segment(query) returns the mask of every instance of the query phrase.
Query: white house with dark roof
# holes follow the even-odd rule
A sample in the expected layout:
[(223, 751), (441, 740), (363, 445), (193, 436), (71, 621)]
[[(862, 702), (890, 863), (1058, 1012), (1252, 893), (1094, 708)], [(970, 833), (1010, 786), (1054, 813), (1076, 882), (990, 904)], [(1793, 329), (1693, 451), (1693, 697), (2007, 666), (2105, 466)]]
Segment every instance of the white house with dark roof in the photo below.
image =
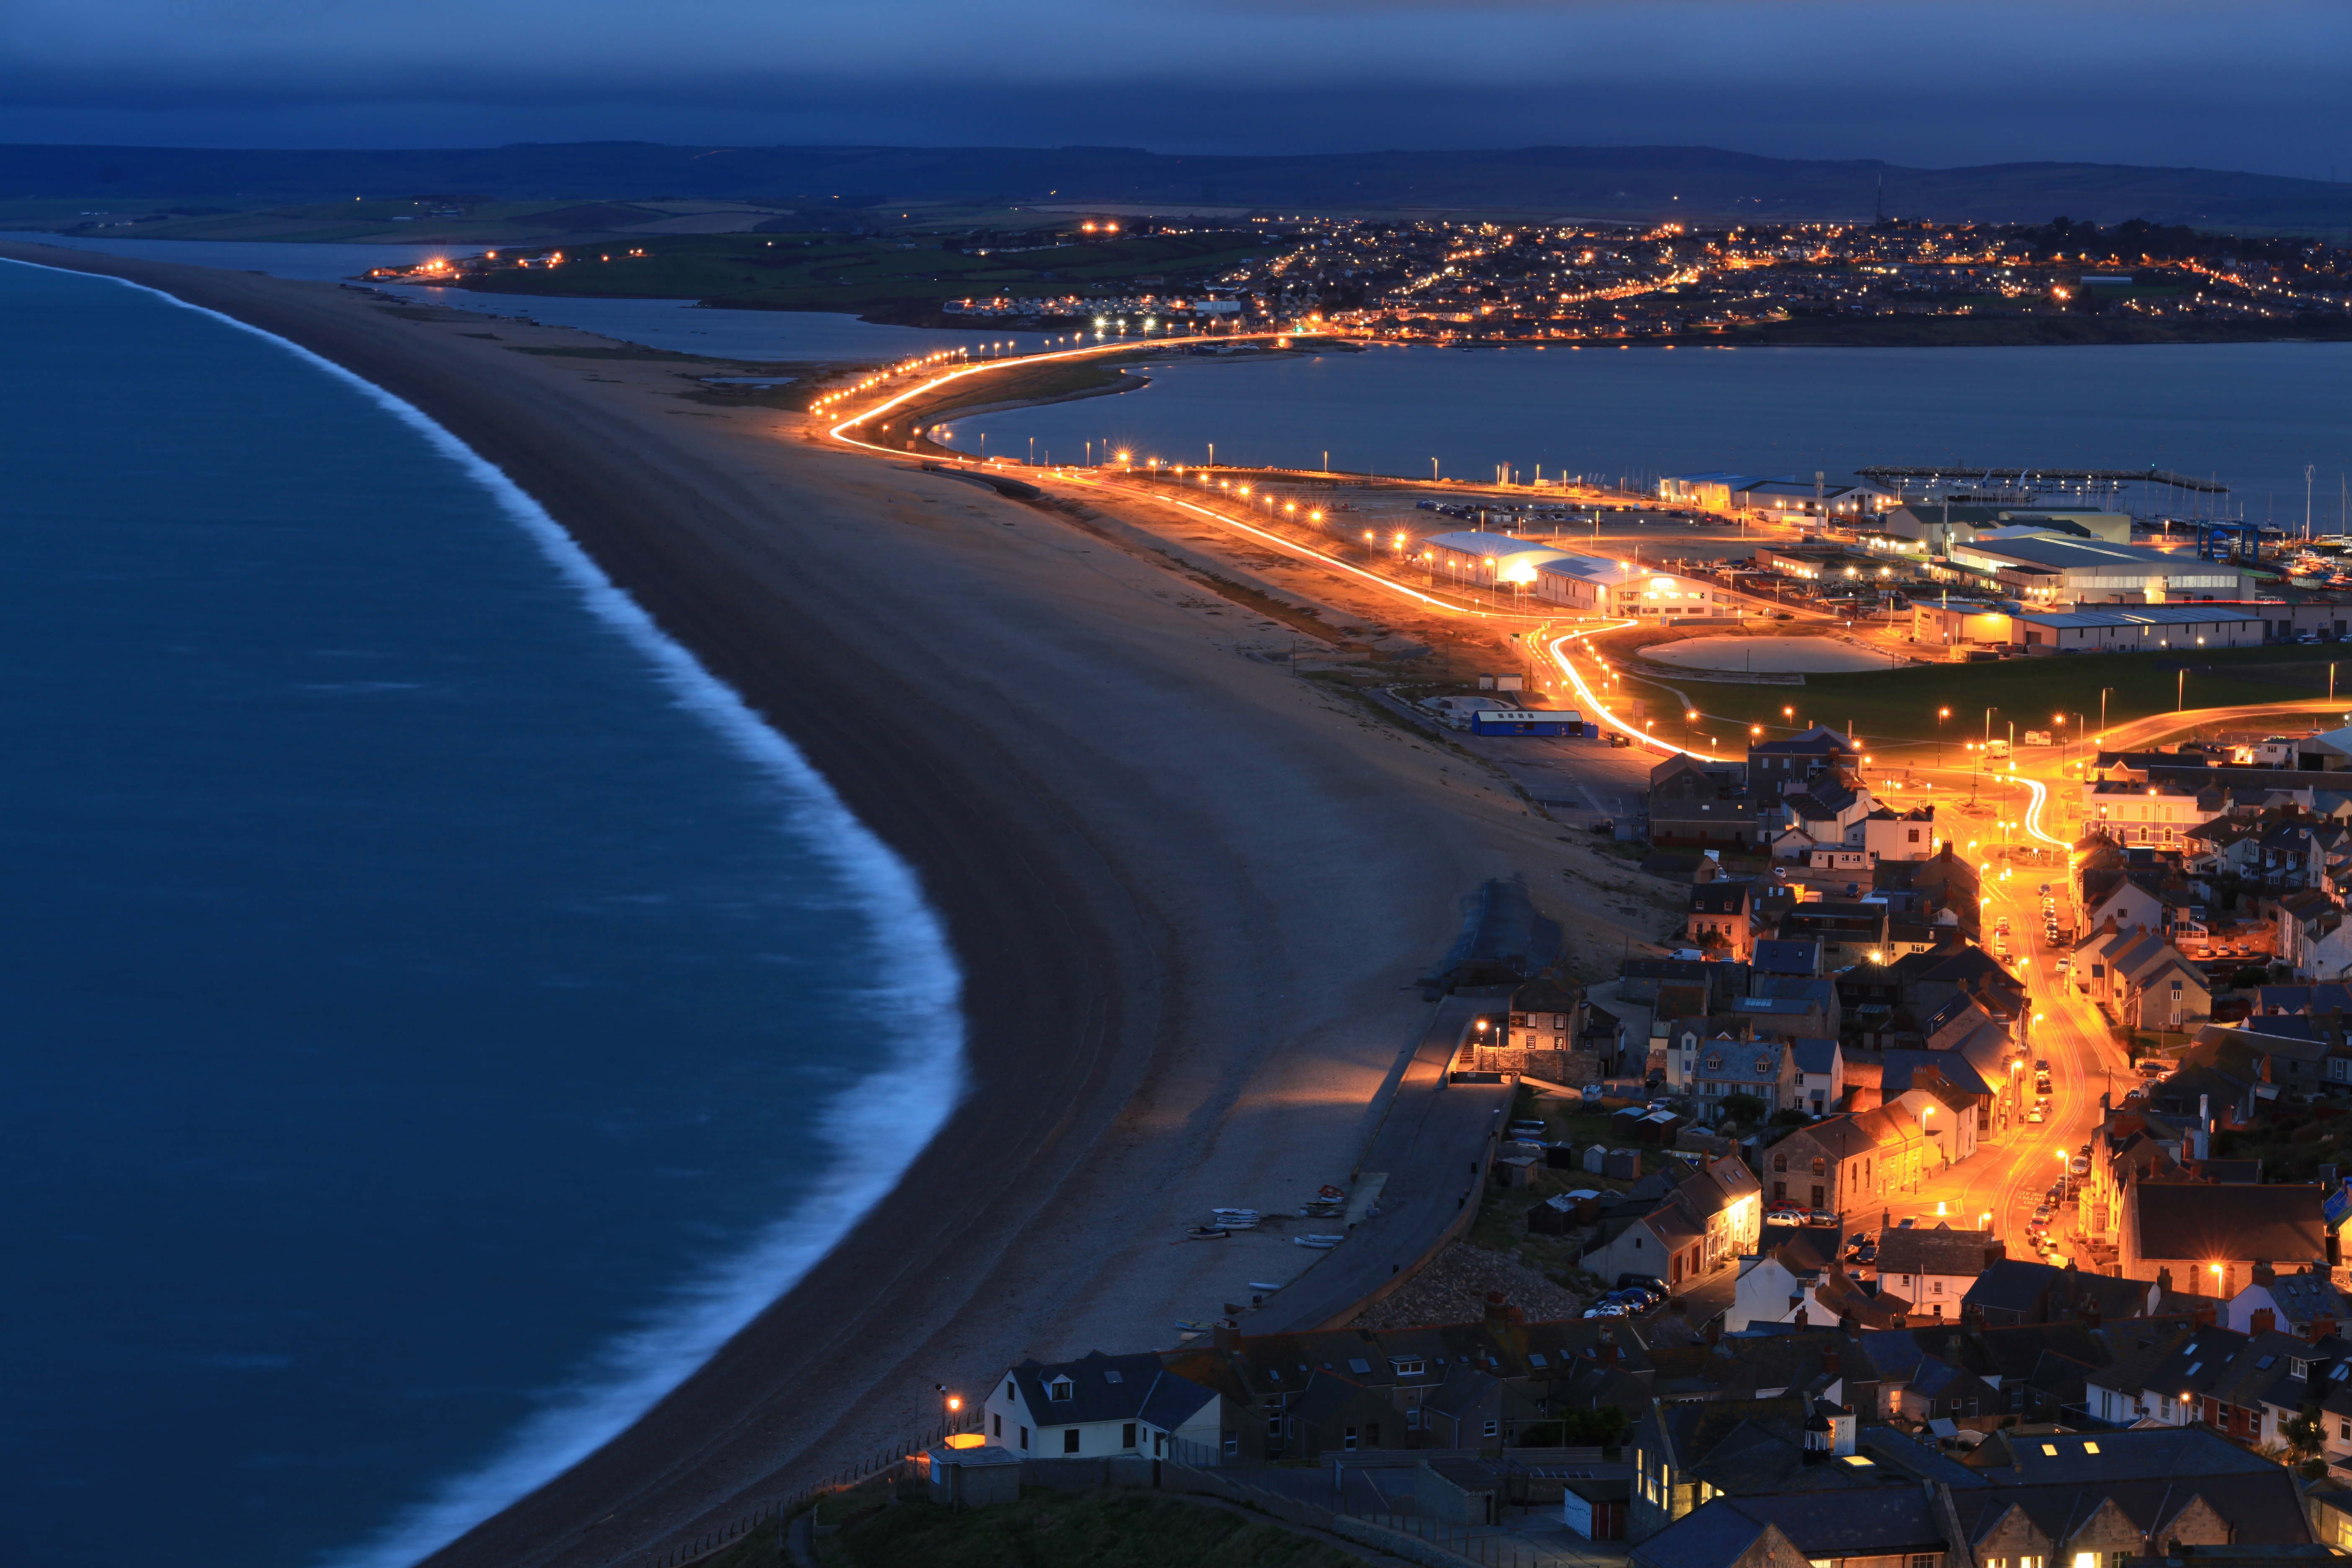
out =
[(995, 1384), (982, 1406), (983, 1431), (989, 1441), (1022, 1456), (1044, 1458), (1165, 1455), (1171, 1437), (1211, 1450), (1220, 1443), (1218, 1396), (1211, 1390), (1165, 1370), (1160, 1357), (1150, 1353), (1114, 1356), (1095, 1352), (1073, 1363), (1042, 1363), (1031, 1359), (1015, 1366)]

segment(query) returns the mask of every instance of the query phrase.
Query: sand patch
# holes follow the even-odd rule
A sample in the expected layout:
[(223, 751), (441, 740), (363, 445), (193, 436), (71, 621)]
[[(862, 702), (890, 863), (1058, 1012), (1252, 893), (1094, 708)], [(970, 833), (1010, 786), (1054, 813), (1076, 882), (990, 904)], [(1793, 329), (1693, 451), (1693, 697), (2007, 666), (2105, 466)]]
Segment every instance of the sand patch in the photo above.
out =
[(1655, 663), (1711, 671), (1775, 673), (1827, 673), (1886, 668), (1890, 661), (1882, 655), (1837, 638), (1815, 637), (1706, 637), (1642, 648), (1641, 658)]

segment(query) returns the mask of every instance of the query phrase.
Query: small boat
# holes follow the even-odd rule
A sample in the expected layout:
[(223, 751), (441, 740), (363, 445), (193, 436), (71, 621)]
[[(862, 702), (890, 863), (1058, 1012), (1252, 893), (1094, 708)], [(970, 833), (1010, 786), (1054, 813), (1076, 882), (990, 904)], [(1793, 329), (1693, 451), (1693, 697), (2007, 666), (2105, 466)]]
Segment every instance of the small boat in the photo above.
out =
[(1215, 1226), (1195, 1226), (1188, 1234), (1189, 1239), (1226, 1239), (1231, 1234), (1230, 1229)]
[(1249, 1289), (1259, 1291), (1269, 1292), (1276, 1291), (1283, 1288), (1280, 1284), (1258, 1281), (1251, 1281), (1247, 1283)]
[(1292, 1238), (1295, 1245), (1316, 1249), (1329, 1249), (1337, 1245), (1335, 1241), (1320, 1240), (1301, 1237)]
[(1336, 1244), (1346, 1239), (1345, 1234), (1321, 1234), (1308, 1233), (1307, 1240)]

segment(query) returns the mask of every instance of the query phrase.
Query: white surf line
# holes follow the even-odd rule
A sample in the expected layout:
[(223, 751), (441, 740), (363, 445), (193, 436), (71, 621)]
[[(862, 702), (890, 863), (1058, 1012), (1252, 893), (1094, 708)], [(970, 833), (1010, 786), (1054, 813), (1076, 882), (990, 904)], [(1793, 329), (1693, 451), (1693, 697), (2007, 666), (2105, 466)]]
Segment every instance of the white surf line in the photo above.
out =
[[(830, 1153), (796, 1207), (740, 1241), (732, 1254), (685, 1266), (661, 1300), (648, 1304), (630, 1327), (588, 1351), (558, 1385), (534, 1391), (536, 1405), (470, 1469), (424, 1484), (424, 1493), (363, 1542), (328, 1552), (328, 1568), (405, 1568), (560, 1475), (627, 1428), (802, 1278), (883, 1200), (962, 1099), (967, 1084), (960, 965), (913, 868), (854, 814), (795, 745), (663, 629), (530, 495), (419, 408), (309, 348), (234, 317), (126, 279), (3, 258), (26, 267), (121, 285), (247, 333), (350, 386), (414, 432), (492, 497), (596, 622), (642, 657), (650, 676), (778, 791), (779, 826), (833, 871), (877, 945), (898, 944), (906, 959), (888, 988), (869, 988), (908, 1016), (893, 1050), (868, 1063), (857, 1088), (824, 1113), (821, 1136)], [(891, 1134), (910, 1150), (903, 1166), (872, 1160), (867, 1152)]]
[(1581, 698), (1610, 724), (1641, 742), (1672, 754), (1686, 755), (1706, 761), (1721, 760), (1707, 752), (1676, 746), (1627, 723), (1602, 701), (1563, 650), (1567, 643), (1602, 632), (1637, 625), (1633, 620), (1619, 620), (1611, 624), (1565, 635), (1550, 643), (1549, 652)]

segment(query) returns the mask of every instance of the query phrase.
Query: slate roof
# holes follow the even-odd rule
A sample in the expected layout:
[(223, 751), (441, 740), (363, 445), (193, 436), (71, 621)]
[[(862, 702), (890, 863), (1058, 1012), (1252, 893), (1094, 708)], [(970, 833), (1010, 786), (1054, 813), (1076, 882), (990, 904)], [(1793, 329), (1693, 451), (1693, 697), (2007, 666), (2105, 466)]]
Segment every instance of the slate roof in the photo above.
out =
[[(1097, 1351), (1076, 1361), (1043, 1363), (1030, 1359), (1013, 1367), (1010, 1373), (1034, 1420), (1055, 1426), (1111, 1421), (1149, 1420), (1166, 1428), (1173, 1428), (1215, 1396), (1212, 1390), (1163, 1368), (1160, 1356), (1152, 1353), (1109, 1356)], [(1048, 1398), (1048, 1386), (1063, 1377), (1071, 1384), (1071, 1397), (1060, 1401)]]
[(2136, 1206), (2140, 1256), (2145, 1259), (2200, 1264), (2218, 1259), (2254, 1259), (2297, 1264), (2322, 1257), (2326, 1247), (2320, 1189), (2315, 1185), (2220, 1185), (2159, 1183), (2134, 1184), (2125, 1200)]
[(1882, 1279), (1889, 1275), (1959, 1275), (1975, 1278), (1998, 1258), (2001, 1247), (1990, 1231), (1955, 1230), (1940, 1225), (1933, 1229), (1887, 1229), (1880, 1236), (1877, 1268)]
[(1777, 1526), (1809, 1559), (1942, 1552), (1945, 1545), (1934, 1505), (1920, 1488), (1884, 1487), (1858, 1495), (1844, 1491), (1736, 1497), (1723, 1500), (1753, 1520)]
[(1750, 961), (1751, 970), (1758, 973), (1816, 975), (1821, 966), (1821, 945), (1818, 942), (1771, 940), (1757, 942)]
[[(1639, 1565), (1657, 1564), (1664, 1568), (1730, 1568), (1768, 1538), (1779, 1536), (1777, 1528), (1726, 1505), (1728, 1500), (1716, 1500), (1692, 1511), (1632, 1549), (1627, 1561)], [(1782, 1538), (1768, 1542), (1795, 1554), (1795, 1547)]]

